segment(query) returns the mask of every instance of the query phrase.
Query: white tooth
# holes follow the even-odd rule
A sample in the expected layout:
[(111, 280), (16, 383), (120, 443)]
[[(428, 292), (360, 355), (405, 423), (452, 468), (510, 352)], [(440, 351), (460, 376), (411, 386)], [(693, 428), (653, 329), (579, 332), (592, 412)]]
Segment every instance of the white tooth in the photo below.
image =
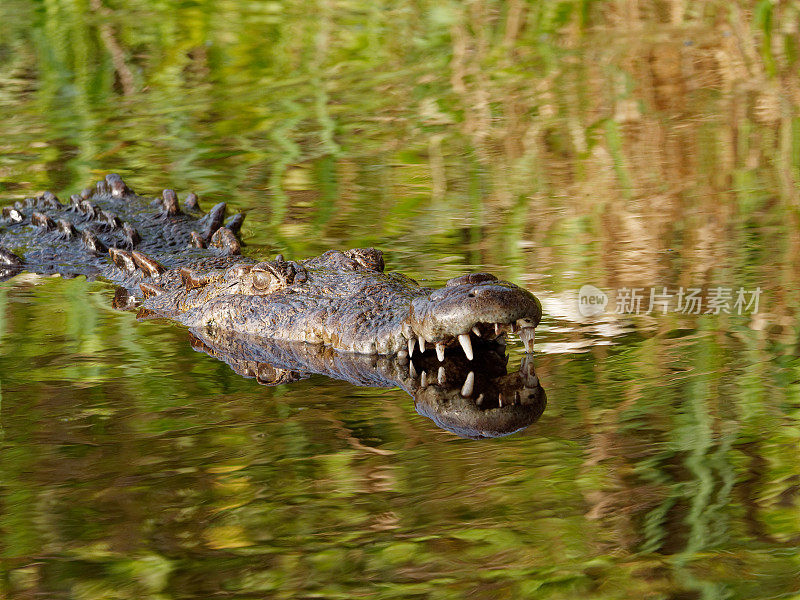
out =
[(462, 334), (458, 336), (458, 338), (468, 360), (473, 360), (473, 351), (469, 334)]
[(504, 399), (502, 393), (499, 393), (498, 396), (498, 405), (499, 407), (503, 407), (503, 401)]
[(414, 338), (410, 338), (409, 340), (408, 338), (408, 354), (410, 357), (413, 356), (414, 351), (415, 347), (416, 341)]
[(478, 337), (481, 337), (481, 333), (479, 328), (477, 326), (473, 326), (472, 328), (472, 332)]
[(426, 349), (424, 337), (420, 336), (418, 338), (419, 348), (421, 353), (424, 353)]
[(428, 387), (427, 386), (427, 375), (426, 371), (423, 371), (421, 375), (420, 384), (422, 388)]
[(473, 371), (470, 371), (462, 387), (461, 392), (461, 396), (467, 398), (471, 396), (473, 392), (474, 388), (474, 384), (475, 376)]
[(514, 404), (519, 404), (520, 402), (520, 396), (519, 391), (515, 390), (514, 395)]
[(439, 342), (437, 343), (436, 344), (436, 353), (439, 361), (442, 362), (444, 361), (445, 351), (445, 347), (443, 342)]
[(409, 376), (414, 379), (416, 379), (418, 375), (415, 368), (413, 364), (410, 360), (409, 365)]
[(437, 376), (437, 380), (439, 384), (440, 385), (444, 385), (445, 381), (445, 377), (446, 375), (444, 366), (440, 366), (438, 370)]
[(482, 393), (477, 397), (476, 401), (476, 405), (480, 407), (481, 406), (482, 406), (484, 399), (484, 394)]
[(534, 346), (535, 333), (535, 329), (531, 327), (527, 327), (520, 329), (519, 334), (520, 338), (523, 342), (525, 349), (527, 353), (533, 352)]
[(506, 324), (495, 323), (495, 335), (498, 336), (508, 332), (512, 330), (512, 328), (510, 325)]

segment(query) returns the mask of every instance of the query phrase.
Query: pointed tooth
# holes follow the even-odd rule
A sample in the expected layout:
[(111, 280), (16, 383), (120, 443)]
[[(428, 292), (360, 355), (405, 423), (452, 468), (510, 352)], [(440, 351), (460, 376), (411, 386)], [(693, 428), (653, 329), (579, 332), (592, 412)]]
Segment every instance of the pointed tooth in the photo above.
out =
[(533, 327), (526, 327), (519, 330), (519, 335), (525, 347), (525, 351), (528, 353), (532, 353), (534, 348), (535, 330)]
[(446, 374), (444, 366), (440, 366), (438, 370), (437, 377), (437, 381), (440, 385), (444, 385), (445, 381)]
[(473, 326), (472, 328), (472, 332), (478, 337), (481, 337), (481, 333), (479, 328), (477, 326)]
[(502, 393), (498, 393), (498, 405), (499, 407), (503, 407), (504, 398)]
[(467, 398), (471, 396), (474, 390), (474, 384), (475, 376), (473, 371), (470, 371), (461, 389), (461, 396)]
[(413, 356), (414, 351), (416, 342), (417, 341), (413, 338), (409, 339), (408, 340), (408, 353), (409, 357)]
[(418, 378), (418, 373), (417, 373), (413, 363), (413, 361), (409, 361), (409, 376), (414, 379)]
[(512, 326), (508, 324), (495, 323), (495, 335), (498, 336), (512, 331)]
[(444, 362), (445, 351), (445, 347), (443, 342), (437, 342), (435, 346), (437, 357), (440, 362)]
[(418, 340), (419, 348), (421, 353), (424, 353), (426, 349), (425, 342), (425, 338), (421, 336), (418, 336)]
[(427, 375), (426, 371), (422, 371), (421, 375), (420, 384), (421, 388), (427, 387)]
[(476, 401), (476, 405), (479, 407), (482, 406), (482, 405), (484, 401), (484, 394), (482, 393), (477, 397)]
[(514, 393), (514, 404), (520, 404), (520, 394), (518, 390), (515, 390)]
[(469, 334), (462, 334), (457, 337), (463, 349), (468, 360), (473, 360), (474, 356), (470, 338)]

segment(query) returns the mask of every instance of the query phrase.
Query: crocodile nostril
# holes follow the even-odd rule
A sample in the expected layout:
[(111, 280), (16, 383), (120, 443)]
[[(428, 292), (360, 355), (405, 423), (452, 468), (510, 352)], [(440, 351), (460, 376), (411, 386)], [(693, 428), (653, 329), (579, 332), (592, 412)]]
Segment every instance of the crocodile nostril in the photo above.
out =
[(473, 292), (469, 292), (468, 295), (468, 297), (472, 297), (471, 298), (476, 296), (477, 295)]

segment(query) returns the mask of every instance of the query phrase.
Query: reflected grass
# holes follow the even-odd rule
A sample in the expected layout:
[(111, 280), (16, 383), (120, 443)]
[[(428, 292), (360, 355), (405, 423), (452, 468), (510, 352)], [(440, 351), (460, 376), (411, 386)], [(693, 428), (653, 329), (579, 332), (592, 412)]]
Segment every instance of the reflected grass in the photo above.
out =
[[(772, 573), (771, 592), (793, 589), (785, 575), (795, 569), (797, 519), (782, 499), (791, 497), (797, 464), (792, 423), (793, 389), (778, 384), (797, 361), (785, 362), (754, 336), (719, 336), (714, 326), (629, 337), (614, 346), (596, 347), (585, 354), (539, 355), (536, 371), (548, 385), (549, 406), (541, 421), (520, 436), (480, 443), (453, 438), (414, 413), (412, 401), (401, 392), (357, 388), (317, 378), (289, 387), (264, 388), (231, 372), (224, 364), (190, 350), (183, 331), (164, 322), (133, 323), (134, 315), (107, 310), (111, 292), (99, 283), (56, 279), (7, 287), (4, 314), (8, 323), (30, 325), (6, 330), (0, 346), (5, 437), (1, 467), (6, 492), (0, 519), (8, 594), (12, 597), (38, 589), (60, 594), (49, 582), (59, 581), (64, 597), (154, 597), (198, 594), (194, 584), (242, 595), (273, 593), (405, 597), (409, 594), (538, 595), (553, 598), (592, 594), (601, 597), (629, 597), (661, 591), (705, 590), (704, 594), (752, 597), (754, 583), (737, 564)], [(86, 310), (95, 316), (76, 332), (69, 318), (50, 319), (43, 338), (41, 324), (59, 309), (65, 317)], [(85, 355), (87, 368), (47, 357)]]

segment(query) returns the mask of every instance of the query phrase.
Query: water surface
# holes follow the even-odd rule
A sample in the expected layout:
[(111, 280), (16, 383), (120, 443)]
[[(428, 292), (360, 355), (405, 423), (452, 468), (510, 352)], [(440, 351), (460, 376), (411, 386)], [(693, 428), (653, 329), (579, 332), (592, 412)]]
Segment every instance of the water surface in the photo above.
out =
[[(5, 204), (48, 188), (65, 198), (107, 172), (119, 172), (138, 191), (195, 190), (206, 208), (222, 200), (249, 214), (243, 231), (248, 253), (302, 259), (325, 250), (374, 245), (386, 251), (387, 266), (435, 286), (467, 271), (487, 270), (535, 291), (546, 307), (533, 361), (549, 402), (540, 420), (516, 435), (490, 440), (460, 439), (417, 413), (403, 390), (359, 387), (317, 375), (288, 386), (265, 387), (192, 347), (185, 329), (112, 309), (113, 289), (101, 282), (22, 275), (0, 284), (0, 487), (0, 543), (3, 596), (10, 598), (659, 598), (797, 598), (800, 594), (800, 369), (797, 322), (800, 252), (799, 202), (800, 150), (797, 7), (791, 3), (638, 2), (348, 2), (101, 2), (4, 0), (0, 7), (0, 196)], [(666, 314), (616, 314), (621, 288), (663, 291), (674, 294)], [(706, 300), (719, 287), (732, 289), (728, 312), (689, 314), (675, 310), (678, 289), (700, 288)], [(578, 311), (577, 290), (587, 283), (610, 295), (605, 313), (587, 318)], [(758, 310), (735, 310), (737, 289), (762, 291)], [(510, 369), (521, 362), (521, 343), (510, 343)]]

